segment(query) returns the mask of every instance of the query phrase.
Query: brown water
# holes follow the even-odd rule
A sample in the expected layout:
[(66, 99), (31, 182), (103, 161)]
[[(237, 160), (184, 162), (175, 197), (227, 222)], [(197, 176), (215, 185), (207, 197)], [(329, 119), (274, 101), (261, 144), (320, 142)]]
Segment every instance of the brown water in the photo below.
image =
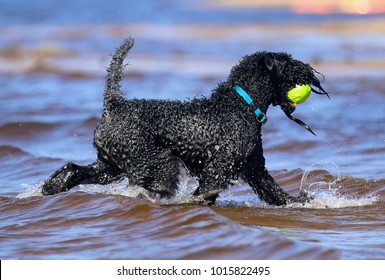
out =
[[(383, 16), (299, 15), (283, 8), (222, 8), (199, 2), (169, 1), (170, 6), (153, 1), (131, 7), (124, 6), (112, 13), (103, 1), (94, 1), (95, 9), (86, 13), (81, 1), (66, 1), (60, 11), (51, 13), (47, 1), (41, 0), (40, 5), (16, 7), (13, 3), (1, 2), (0, 14), (0, 259), (385, 259), (385, 179), (384, 170), (385, 148), (385, 26)], [(125, 181), (108, 186), (84, 185), (62, 194), (46, 197), (40, 195), (41, 182), (66, 161), (84, 164), (92, 163), (96, 156), (92, 146), (92, 134), (101, 113), (105, 71), (110, 54), (123, 38), (130, 35), (136, 38), (123, 87), (128, 97), (186, 99), (209, 94), (218, 81), (225, 79), (230, 69), (242, 56), (258, 50), (287, 51), (297, 58), (310, 63), (325, 75), (324, 88), (331, 92), (331, 100), (314, 95), (293, 114), (309, 124), (316, 133), (315, 137), (287, 119), (279, 108), (270, 108), (268, 112), (269, 121), (263, 129), (264, 150), (268, 169), (284, 189), (293, 194), (305, 188), (315, 196), (314, 201), (305, 205), (290, 205), (284, 208), (264, 205), (242, 180), (220, 197), (216, 206), (209, 207), (179, 204), (188, 196), (195, 184), (192, 178), (181, 177), (180, 193), (172, 201), (151, 201), (136, 197), (139, 191)]]

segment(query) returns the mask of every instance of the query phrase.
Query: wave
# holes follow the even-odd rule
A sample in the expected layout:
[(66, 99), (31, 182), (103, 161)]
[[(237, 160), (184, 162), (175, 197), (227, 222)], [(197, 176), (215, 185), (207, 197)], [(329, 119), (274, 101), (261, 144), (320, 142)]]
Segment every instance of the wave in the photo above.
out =
[(28, 156), (30, 156), (32, 155), (27, 152), (18, 147), (11, 145), (0, 145), (0, 159), (4, 158)]
[(38, 134), (53, 130), (58, 128), (59, 124), (52, 123), (36, 122), (10, 122), (0, 126), (0, 132), (1, 138), (13, 138), (28, 137), (38, 135)]
[[(257, 259), (336, 259), (340, 258), (355, 259), (368, 258), (383, 259), (384, 254), (378, 243), (383, 227), (383, 213), (385, 190), (385, 180), (368, 180), (343, 176), (335, 176), (322, 169), (314, 169), (310, 173), (298, 170), (274, 172), (279, 174), (279, 180), (286, 180), (287, 184), (280, 184), (284, 189), (299, 192), (302, 178), (307, 177), (305, 187), (312, 183), (312, 188), (306, 188), (315, 197), (311, 202), (304, 204), (291, 204), (284, 207), (270, 206), (258, 199), (249, 186), (238, 180), (231, 189), (221, 193), (216, 205), (212, 207), (203, 207), (186, 203), (191, 197), (191, 192), (196, 186), (196, 180), (187, 176), (182, 178), (180, 190), (174, 200), (164, 200), (148, 197), (140, 187), (130, 185), (127, 180), (108, 185), (81, 185), (68, 192), (57, 195), (40, 197), (42, 183), (30, 186), (25, 185), (26, 190), (15, 197), (0, 197), (0, 211), (7, 216), (19, 217), (15, 223), (11, 218), (9, 224), (3, 227), (6, 237), (15, 241), (19, 249), (15, 255), (20, 258), (108, 258), (141, 259), (161, 258), (178, 259)], [(7, 246), (1, 253), (7, 257), (14, 256), (15, 252), (12, 246)], [(38, 244), (39, 250), (25, 245), (32, 239), (34, 244)], [(341, 243), (341, 236), (348, 236), (345, 241)], [(23, 238), (14, 238), (15, 234)]]
[[(283, 206), (287, 208), (300, 208), (319, 209), (334, 208), (357, 207), (372, 205), (383, 199), (381, 194), (385, 189), (385, 180), (368, 180), (357, 178), (347, 177), (340, 175), (334, 176), (324, 170), (317, 169), (302, 174), (300, 189), (308, 193), (313, 199), (306, 203), (293, 203)], [(165, 199), (150, 195), (147, 191), (138, 186), (130, 185), (127, 179), (117, 183), (108, 185), (81, 185), (75, 189), (82, 192), (124, 196), (126, 197), (144, 199), (160, 205), (172, 205), (197, 204), (192, 194), (199, 184), (196, 179), (184, 174), (180, 179), (179, 189), (177, 193), (173, 198)], [(215, 206), (222, 207), (273, 207), (260, 200), (251, 189), (242, 181), (237, 181), (234, 186), (220, 193)], [(18, 198), (23, 198), (41, 195), (41, 187), (42, 183), (34, 186), (28, 186), (25, 191), (17, 195)], [(314, 177), (310, 174), (317, 174), (317, 181), (313, 182), (309, 184), (310, 187), (305, 188), (305, 181), (310, 178), (314, 181)], [(292, 176), (292, 172), (287, 172), (288, 176)]]
[[(28, 214), (23, 216), (17, 225), (12, 224), (3, 228), (9, 238), (14, 238), (19, 248), (18, 256), (33, 258), (45, 257), (52, 258), (59, 256), (63, 258), (102, 258), (147, 259), (152, 258), (191, 259), (202, 258), (206, 259), (217, 258), (223, 259), (234, 258), (246, 259), (251, 258), (285, 259), (302, 258), (334, 258), (339, 256), (333, 249), (321, 247), (317, 244), (308, 244), (290, 239), (278, 233), (270, 232), (254, 227), (243, 226), (223, 216), (218, 214), (209, 207), (193, 207), (185, 205), (170, 207), (154, 204), (142, 199), (135, 200), (120, 196), (114, 195), (91, 194), (83, 192), (76, 192), (41, 198), (32, 198), (25, 200), (7, 200), (7, 211), (13, 213), (20, 213), (21, 209), (28, 209)], [(12, 246), (7, 246), (2, 253), (8, 256), (15, 253)], [(29, 240), (33, 240), (39, 244), (39, 251), (27, 245)], [(15, 238), (15, 234), (22, 235), (24, 238)], [(44, 228), (43, 233), (35, 230)], [(60, 255), (53, 255), (58, 251)]]

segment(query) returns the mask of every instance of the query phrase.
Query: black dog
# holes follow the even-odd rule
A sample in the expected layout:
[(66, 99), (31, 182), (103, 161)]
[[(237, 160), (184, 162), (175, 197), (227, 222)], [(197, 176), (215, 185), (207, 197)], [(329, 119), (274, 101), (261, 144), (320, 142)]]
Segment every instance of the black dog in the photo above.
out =
[(78, 184), (108, 184), (124, 177), (129, 178), (129, 184), (139, 185), (154, 195), (161, 197), (172, 197), (178, 188), (178, 178), (182, 168), (198, 178), (199, 187), (192, 191), (196, 202), (213, 204), (221, 191), (228, 187), (233, 179), (243, 178), (260, 198), (270, 204), (284, 205), (290, 202), (304, 202), (309, 199), (304, 193), (298, 197), (293, 197), (281, 189), (265, 168), (261, 137), (261, 126), (266, 120), (266, 112), (270, 104), (280, 106), (287, 116), (312, 132), (307, 125), (290, 115), (295, 109), (295, 105), (287, 96), (288, 91), (297, 85), (308, 84), (313, 86), (312, 91), (328, 95), (315, 75), (316, 71), (309, 65), (294, 59), (285, 53), (258, 52), (245, 57), (231, 71), (227, 81), (220, 83), (209, 98), (195, 99), (190, 102), (159, 100), (125, 99), (119, 85), (122, 78), (124, 66), (123, 61), (134, 43), (132, 38), (123, 42), (114, 55), (107, 71), (103, 116), (94, 133), (94, 145), (97, 151), (98, 158), (92, 165), (84, 166), (68, 163), (55, 172), (50, 178), (43, 183), (42, 191), (45, 196), (69, 190)]

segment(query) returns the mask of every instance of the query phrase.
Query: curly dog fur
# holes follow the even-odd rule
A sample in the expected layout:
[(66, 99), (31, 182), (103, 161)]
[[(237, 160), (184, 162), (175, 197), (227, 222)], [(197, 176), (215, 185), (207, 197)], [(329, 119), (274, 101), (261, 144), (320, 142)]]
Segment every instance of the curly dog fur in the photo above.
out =
[(178, 178), (182, 169), (187, 169), (189, 173), (197, 177), (199, 184), (198, 188), (191, 191), (197, 202), (213, 204), (220, 192), (228, 187), (233, 179), (240, 178), (244, 179), (261, 199), (272, 205), (284, 205), (290, 202), (303, 202), (309, 199), (305, 196), (293, 197), (280, 188), (265, 167), (261, 137), (261, 124), (257, 120), (252, 108), (232, 88), (237, 85), (246, 90), (262, 112), (266, 113), (269, 105), (279, 105), (288, 116), (295, 110), (295, 105), (287, 98), (287, 92), (297, 84), (311, 84), (315, 93), (326, 94), (315, 75), (316, 71), (309, 65), (294, 59), (285, 53), (258, 52), (243, 58), (238, 65), (232, 68), (227, 80), (218, 84), (210, 97), (187, 102), (179, 101), (161, 100), (125, 99), (119, 85), (123, 75), (125, 57), (135, 42), (131, 38), (124, 41), (113, 56), (106, 79), (103, 115), (94, 132), (94, 146), (97, 151), (97, 161), (87, 166), (81, 166), (68, 162), (43, 183), (42, 191), (45, 196), (69, 190), (77, 185), (90, 183), (105, 184), (127, 177), (130, 184), (139, 185), (150, 193), (163, 197), (172, 197), (178, 189)]

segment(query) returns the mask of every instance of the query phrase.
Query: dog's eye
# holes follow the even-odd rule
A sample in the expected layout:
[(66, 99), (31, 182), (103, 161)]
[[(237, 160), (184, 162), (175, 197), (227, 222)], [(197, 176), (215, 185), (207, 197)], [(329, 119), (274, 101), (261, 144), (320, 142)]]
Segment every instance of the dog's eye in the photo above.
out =
[(295, 87), (288, 91), (287, 95), (289, 99), (293, 102), (297, 104), (305, 102), (310, 95), (311, 89), (310, 85), (308, 84), (304, 84), (302, 85), (296, 85)]

